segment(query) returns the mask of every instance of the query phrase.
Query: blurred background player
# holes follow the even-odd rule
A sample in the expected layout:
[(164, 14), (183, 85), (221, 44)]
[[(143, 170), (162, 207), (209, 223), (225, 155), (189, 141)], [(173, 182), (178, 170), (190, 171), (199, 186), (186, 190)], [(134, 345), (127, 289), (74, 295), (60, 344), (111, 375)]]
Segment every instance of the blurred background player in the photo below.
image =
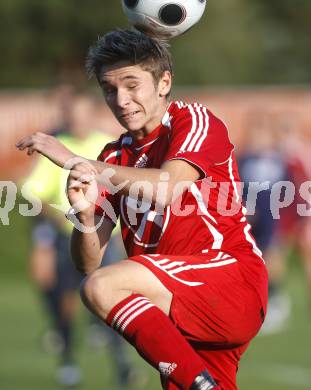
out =
[[(310, 157), (311, 153), (311, 137), (309, 119), (303, 120), (292, 113), (286, 112), (279, 116), (278, 121), (278, 126), (281, 137), (281, 150), (286, 161), (290, 179), (294, 184), (296, 189), (294, 201), (290, 206), (281, 210), (280, 229), (280, 237), (286, 248), (289, 255), (298, 255), (302, 262), (304, 269), (304, 273), (308, 288), (308, 295), (309, 305), (311, 309), (311, 229), (310, 212), (311, 196), (309, 190), (299, 191), (302, 187), (302, 185), (310, 183), (311, 173)], [(304, 210), (303, 215), (298, 210), (300, 204)], [(301, 131), (297, 132), (295, 126), (297, 122)]]
[[(290, 304), (288, 296), (284, 294), (282, 289), (284, 280), (286, 265), (286, 258), (279, 232), (280, 221), (274, 218), (271, 209), (271, 190), (273, 185), (281, 181), (288, 180), (288, 172), (286, 159), (282, 153), (278, 128), (275, 115), (258, 109), (248, 115), (246, 142), (244, 150), (239, 157), (240, 176), (244, 186), (243, 196), (248, 211), (255, 210), (247, 216), (252, 226), (252, 233), (266, 260), (269, 274), (269, 299), (267, 315), (260, 333), (270, 333), (280, 331), (285, 325), (290, 313)], [(267, 182), (267, 189), (261, 190), (253, 199), (251, 187), (256, 183), (262, 184)]]
[[(42, 212), (39, 217), (33, 219), (32, 244), (32, 251), (30, 257), (30, 268), (32, 277), (40, 291), (51, 320), (51, 329), (45, 332), (42, 339), (44, 349), (51, 352), (56, 352), (60, 354), (60, 363), (57, 373), (57, 380), (61, 385), (68, 386), (78, 385), (82, 379), (81, 371), (76, 361), (73, 336), (74, 323), (80, 307), (77, 291), (81, 281), (81, 276), (73, 265), (69, 251), (69, 238), (73, 227), (64, 217), (63, 213), (49, 205), (54, 204), (68, 208), (65, 187), (66, 176), (62, 175), (62, 171), (40, 156), (36, 166), (27, 181), (31, 184), (31, 191), (41, 199), (43, 206)], [(72, 90), (66, 86), (57, 90), (55, 97), (60, 105), (62, 122), (57, 130), (53, 132), (61, 142), (76, 153), (89, 158), (93, 158), (97, 156), (102, 147), (112, 139), (101, 132), (91, 130), (89, 122), (95, 108), (94, 103), (88, 96), (74, 96)], [(95, 317), (91, 317), (91, 323), (88, 330), (88, 342), (92, 347), (107, 345), (112, 349), (112, 355), (118, 371), (117, 379), (121, 385), (127, 385), (133, 376), (124, 342), (118, 335), (98, 323)], [(109, 243), (103, 261), (108, 264), (123, 258), (123, 247), (117, 231)]]

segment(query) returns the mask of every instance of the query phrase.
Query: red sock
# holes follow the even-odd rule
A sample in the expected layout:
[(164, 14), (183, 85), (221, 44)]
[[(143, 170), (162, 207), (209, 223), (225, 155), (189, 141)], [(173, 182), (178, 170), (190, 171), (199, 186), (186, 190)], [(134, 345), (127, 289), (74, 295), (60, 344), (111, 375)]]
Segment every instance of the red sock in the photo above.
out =
[(107, 322), (110, 326), (120, 333), (128, 341), (133, 345), (141, 356), (161, 373), (163, 377), (168, 378), (178, 385), (181, 389), (188, 390), (193, 382), (196, 376), (206, 368), (200, 357), (196, 353), (166, 315), (148, 299), (138, 294), (133, 294), (116, 305), (108, 315)]

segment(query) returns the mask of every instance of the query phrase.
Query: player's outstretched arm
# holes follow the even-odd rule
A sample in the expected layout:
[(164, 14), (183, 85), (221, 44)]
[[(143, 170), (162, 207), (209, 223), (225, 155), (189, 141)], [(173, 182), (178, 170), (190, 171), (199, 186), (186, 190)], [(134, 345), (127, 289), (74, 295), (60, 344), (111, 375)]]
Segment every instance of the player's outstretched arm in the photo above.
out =
[(33, 134), (22, 139), (16, 143), (16, 147), (21, 151), (26, 150), (29, 156), (36, 152), (41, 154), (46, 157), (54, 163), (60, 167), (64, 167), (66, 163), (76, 156), (76, 155), (63, 145), (58, 139), (53, 136), (41, 132), (37, 132)]
[(72, 257), (77, 269), (83, 274), (87, 274), (93, 271), (100, 266), (106, 246), (110, 238), (114, 225), (110, 220), (95, 215), (95, 205), (97, 197), (97, 184), (94, 178), (94, 168), (88, 161), (76, 164), (75, 169), (80, 171), (79, 182), (74, 178), (73, 171), (70, 171), (67, 182), (67, 196), (74, 213), (74, 220), (75, 227), (72, 234), (71, 243), (71, 251)]
[(74, 228), (71, 239), (71, 254), (76, 267), (81, 274), (87, 274), (97, 269), (100, 265), (108, 242), (114, 227), (113, 223), (107, 219), (102, 219), (95, 215), (89, 218), (81, 213), (76, 214), (82, 225), (86, 227), (93, 227), (97, 225), (99, 226), (91, 232), (87, 232), (82, 229), (78, 229)]
[[(199, 171), (187, 162), (183, 160), (173, 160), (165, 162), (159, 169), (153, 168), (137, 168), (127, 167), (109, 164), (99, 161), (89, 161), (97, 172), (96, 181), (101, 183), (105, 187), (113, 194), (117, 192), (126, 195), (132, 195), (138, 187), (139, 194), (138, 195), (146, 201), (153, 203), (158, 202), (163, 206), (168, 205), (188, 187), (200, 177)], [(81, 177), (85, 178), (84, 172), (80, 168), (81, 164), (77, 164), (71, 172), (72, 178), (76, 179), (72, 183), (72, 188), (82, 188), (84, 184), (81, 183)], [(164, 183), (165, 190), (161, 187)]]

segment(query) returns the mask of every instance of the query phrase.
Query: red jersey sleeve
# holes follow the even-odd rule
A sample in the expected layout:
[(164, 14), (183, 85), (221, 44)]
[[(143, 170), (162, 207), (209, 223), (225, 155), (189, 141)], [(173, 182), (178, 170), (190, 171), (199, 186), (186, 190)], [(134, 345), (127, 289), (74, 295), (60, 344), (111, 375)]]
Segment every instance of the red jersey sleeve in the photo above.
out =
[(192, 165), (198, 168), (204, 178), (208, 175), (208, 168), (213, 165), (221, 164), (228, 160), (234, 147), (230, 142), (228, 132), (224, 123), (210, 112), (207, 108), (200, 104), (190, 104), (180, 110), (172, 117), (171, 126), (171, 135), (169, 148), (165, 157), (164, 161), (179, 159), (187, 161)]
[[(119, 214), (119, 204), (117, 195), (112, 195), (102, 184), (98, 183), (98, 195), (95, 207), (95, 214), (100, 216), (104, 216), (116, 225)], [(107, 162), (111, 164), (118, 164), (117, 158), (119, 155), (118, 142), (111, 142), (113, 143), (108, 143), (100, 154), (97, 159), (99, 161)]]

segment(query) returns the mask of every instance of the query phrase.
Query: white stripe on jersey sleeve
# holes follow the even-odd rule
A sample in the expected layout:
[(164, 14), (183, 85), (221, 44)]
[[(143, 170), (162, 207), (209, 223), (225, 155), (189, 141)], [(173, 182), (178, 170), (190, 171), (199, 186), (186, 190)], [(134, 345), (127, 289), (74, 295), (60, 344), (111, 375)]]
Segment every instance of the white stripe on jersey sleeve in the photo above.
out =
[(194, 150), (196, 152), (198, 152), (200, 149), (203, 142), (206, 138), (208, 133), (209, 125), (209, 117), (207, 111), (205, 107), (203, 107), (203, 112), (205, 116), (205, 125), (203, 133), (201, 137), (198, 141), (198, 142)]
[(186, 149), (193, 136), (195, 133), (197, 125), (197, 121), (195, 112), (192, 105), (191, 106), (189, 103), (188, 108), (192, 117), (192, 125), (191, 129), (188, 133), (186, 138), (180, 149), (180, 152), (184, 152)]
[(179, 109), (186, 107), (187, 105), (185, 102), (181, 101), (177, 101), (174, 103), (176, 103)]
[(205, 119), (204, 114), (202, 110), (202, 106), (195, 103), (194, 105), (197, 113), (198, 114), (199, 122), (197, 129), (194, 136), (191, 141), (187, 149), (189, 152), (193, 151), (195, 145), (204, 129), (205, 123)]
[(193, 151), (198, 152), (203, 142), (207, 136), (208, 131), (209, 127), (209, 117), (206, 108), (201, 104), (196, 103), (192, 104), (188, 104), (187, 106), (191, 115), (192, 119), (192, 125), (190, 130), (188, 133), (186, 138), (179, 151), (181, 153), (186, 151), (190, 152)]

